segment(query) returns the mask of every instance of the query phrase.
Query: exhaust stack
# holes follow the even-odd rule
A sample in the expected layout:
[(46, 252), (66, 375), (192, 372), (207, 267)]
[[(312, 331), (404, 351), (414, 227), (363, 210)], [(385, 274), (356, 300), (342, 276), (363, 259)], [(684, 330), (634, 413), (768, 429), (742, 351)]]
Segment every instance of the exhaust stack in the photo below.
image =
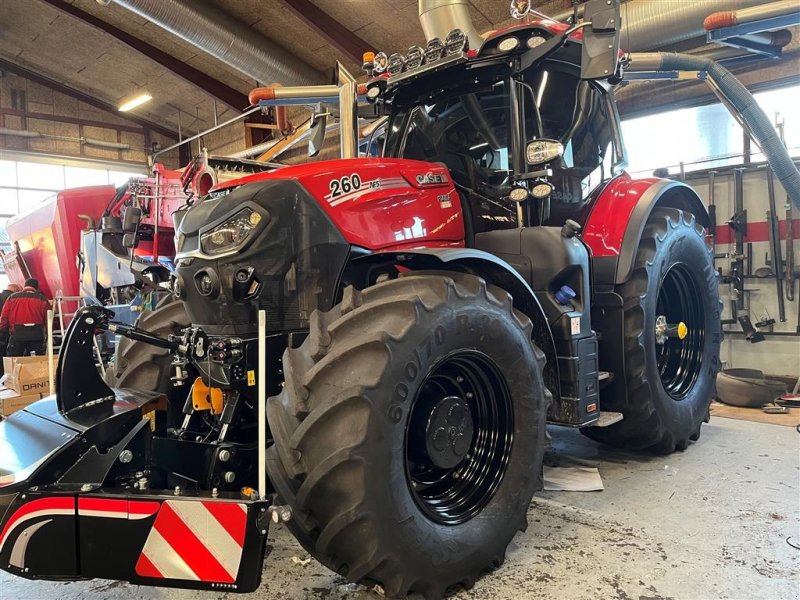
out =
[(476, 49), (480, 47), (483, 41), (482, 37), (473, 24), (469, 11), (469, 3), (465, 0), (419, 0), (419, 19), (427, 42), (436, 37), (444, 40), (450, 31), (457, 28), (462, 30), (468, 37), (470, 49)]

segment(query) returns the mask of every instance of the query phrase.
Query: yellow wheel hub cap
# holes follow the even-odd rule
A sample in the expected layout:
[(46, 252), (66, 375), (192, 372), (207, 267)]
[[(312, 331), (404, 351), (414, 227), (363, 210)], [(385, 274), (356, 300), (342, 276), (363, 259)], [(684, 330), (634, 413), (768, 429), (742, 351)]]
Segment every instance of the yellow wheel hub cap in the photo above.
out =
[(681, 340), (685, 339), (688, 333), (688, 329), (685, 323), (684, 322), (680, 322), (677, 328), (678, 338)]

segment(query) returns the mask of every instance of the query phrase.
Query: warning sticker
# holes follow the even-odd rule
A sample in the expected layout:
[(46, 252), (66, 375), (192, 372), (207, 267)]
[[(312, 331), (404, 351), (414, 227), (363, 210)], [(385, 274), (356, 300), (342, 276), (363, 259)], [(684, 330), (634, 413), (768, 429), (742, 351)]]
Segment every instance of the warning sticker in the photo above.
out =
[(255, 370), (248, 370), (247, 373), (247, 385), (252, 387), (256, 385), (256, 379)]
[(580, 317), (571, 317), (571, 333), (574, 337), (574, 335), (579, 335), (581, 332)]

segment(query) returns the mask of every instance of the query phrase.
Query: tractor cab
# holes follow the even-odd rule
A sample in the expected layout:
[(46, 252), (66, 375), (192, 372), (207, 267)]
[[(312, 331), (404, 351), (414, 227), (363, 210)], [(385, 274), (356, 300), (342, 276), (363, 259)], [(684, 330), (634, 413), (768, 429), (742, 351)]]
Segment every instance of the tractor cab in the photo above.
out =
[[(625, 168), (625, 156), (617, 112), (608, 76), (596, 81), (582, 67), (583, 33), (547, 19), (496, 32), (486, 39), (479, 50), (464, 51), (467, 42), (459, 30), (451, 31), (442, 45), (433, 39), (422, 53), (424, 64), (416, 65), (419, 51), (412, 47), (404, 61), (396, 55), (373, 61), (373, 73), (380, 72), (367, 86), (367, 97), (378, 105), (378, 111), (389, 116), (383, 153), (387, 157), (418, 159), (441, 163), (450, 171), (468, 217), (468, 234), (531, 225), (561, 225), (569, 218), (575, 218), (588, 201), (593, 190)], [(610, 70), (615, 73), (618, 64), (612, 59)]]

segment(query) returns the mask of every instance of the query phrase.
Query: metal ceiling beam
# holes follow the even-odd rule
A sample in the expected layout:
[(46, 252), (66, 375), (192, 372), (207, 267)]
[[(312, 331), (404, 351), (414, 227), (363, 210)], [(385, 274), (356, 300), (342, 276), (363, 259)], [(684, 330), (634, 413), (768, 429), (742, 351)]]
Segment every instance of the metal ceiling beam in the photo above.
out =
[(249, 102), (246, 95), (167, 53), (79, 8), (62, 0), (40, 0), (70, 15), (103, 32), (108, 34), (154, 61), (189, 83), (194, 85), (238, 111), (242, 110), (248, 106)]
[(178, 139), (178, 133), (150, 120), (127, 113), (120, 113), (115, 105), (104, 101), (90, 94), (78, 90), (13, 62), (0, 57), (0, 70), (16, 74), (44, 86), (77, 99), (82, 102), (118, 116), (137, 124), (144, 128), (148, 129), (174, 139)]
[(328, 43), (353, 59), (357, 64), (361, 64), (364, 52), (371, 49), (371, 45), (352, 32), (308, 0), (282, 0), (288, 9), (323, 38)]

